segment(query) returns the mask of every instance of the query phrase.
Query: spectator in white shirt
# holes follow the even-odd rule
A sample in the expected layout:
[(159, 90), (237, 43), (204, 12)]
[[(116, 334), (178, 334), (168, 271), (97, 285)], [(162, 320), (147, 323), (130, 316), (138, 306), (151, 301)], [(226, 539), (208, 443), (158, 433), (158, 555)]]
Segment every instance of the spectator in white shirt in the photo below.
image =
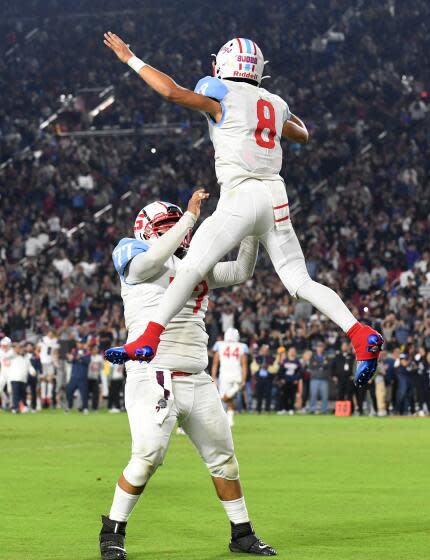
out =
[(28, 408), (26, 404), (26, 389), (28, 377), (30, 375), (36, 375), (36, 372), (29, 359), (25, 354), (25, 346), (20, 345), (16, 345), (14, 357), (11, 360), (9, 371), (9, 378), (12, 390), (12, 413), (16, 413), (20, 410), (25, 413), (28, 412)]
[(46, 336), (43, 337), (40, 343), (40, 358), (42, 370), (41, 381), (41, 395), (42, 407), (47, 407), (51, 405), (53, 396), (53, 386), (55, 370), (55, 365), (58, 365), (58, 340), (53, 330), (49, 330)]
[(67, 279), (72, 273), (74, 268), (72, 263), (65, 255), (64, 251), (61, 251), (58, 258), (55, 258), (52, 263), (53, 265), (61, 275), (63, 280)]
[(38, 237), (34, 236), (30, 236), (25, 242), (25, 256), (31, 258), (33, 258), (37, 256), (40, 252), (41, 248), (40, 243)]
[[(0, 342), (0, 396), (2, 408), (6, 408), (8, 402), (9, 404), (11, 390), (9, 374), (10, 367), (11, 365), (11, 361), (15, 354), (15, 352), (11, 345), (11, 339), (8, 337), (4, 337)], [(9, 396), (8, 396), (5, 391), (6, 387), (8, 392)]]

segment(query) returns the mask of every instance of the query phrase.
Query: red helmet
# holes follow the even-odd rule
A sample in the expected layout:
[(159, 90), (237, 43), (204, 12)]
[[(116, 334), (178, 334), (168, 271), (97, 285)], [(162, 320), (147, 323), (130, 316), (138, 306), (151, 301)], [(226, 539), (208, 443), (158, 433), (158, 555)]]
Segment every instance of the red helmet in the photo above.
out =
[[(173, 227), (183, 215), (181, 208), (174, 204), (168, 202), (156, 201), (141, 209), (135, 221), (133, 229), (136, 239), (143, 240), (153, 237), (158, 237), (164, 233), (166, 226)], [(191, 240), (191, 228), (180, 245), (185, 249), (188, 248)]]

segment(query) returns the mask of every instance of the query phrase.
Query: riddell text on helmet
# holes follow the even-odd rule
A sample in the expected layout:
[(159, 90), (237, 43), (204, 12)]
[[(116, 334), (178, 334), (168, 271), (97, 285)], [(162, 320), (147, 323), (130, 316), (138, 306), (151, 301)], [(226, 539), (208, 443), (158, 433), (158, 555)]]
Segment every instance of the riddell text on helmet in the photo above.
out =
[(233, 77), (239, 77), (253, 80), (258, 81), (258, 75), (255, 73), (245, 72), (241, 72), (236, 70), (236, 71), (233, 72)]

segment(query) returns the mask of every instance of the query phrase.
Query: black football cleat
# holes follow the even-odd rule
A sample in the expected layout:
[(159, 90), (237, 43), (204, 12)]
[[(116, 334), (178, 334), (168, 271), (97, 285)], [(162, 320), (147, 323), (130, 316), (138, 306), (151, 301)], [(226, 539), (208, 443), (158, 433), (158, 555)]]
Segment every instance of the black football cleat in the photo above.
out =
[(102, 528), (99, 535), (100, 547), (100, 551), (102, 560), (126, 560), (127, 556), (125, 548), (125, 536), (126, 522), (117, 522), (106, 516), (102, 516)]
[(252, 525), (249, 521), (245, 523), (237, 524), (231, 523), (232, 533), (232, 537), (229, 546), (231, 552), (244, 553), (265, 556), (273, 556), (277, 555), (276, 550), (266, 544), (256, 536)]

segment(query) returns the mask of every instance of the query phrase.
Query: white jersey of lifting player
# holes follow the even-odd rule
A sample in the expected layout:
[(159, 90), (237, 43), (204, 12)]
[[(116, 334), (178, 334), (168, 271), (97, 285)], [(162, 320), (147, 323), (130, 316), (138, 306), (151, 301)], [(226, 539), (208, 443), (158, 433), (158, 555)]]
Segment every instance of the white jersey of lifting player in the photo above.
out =
[[(195, 222), (194, 215), (187, 211), (173, 228), (161, 238), (140, 240), (131, 238), (123, 238), (113, 251), (113, 261), (121, 280), (121, 295), (123, 300), (125, 322), (128, 333), (128, 340), (133, 340), (146, 326), (172, 280), (182, 260), (173, 254), (181, 241)], [(207, 349), (208, 336), (205, 329), (204, 319), (208, 304), (208, 289), (232, 285), (251, 275), (255, 265), (258, 243), (255, 239), (247, 238), (241, 244), (237, 261), (220, 263), (195, 287), (190, 299), (171, 321), (163, 333), (157, 355), (150, 364), (155, 368), (198, 374), (205, 370), (208, 364)], [(141, 363), (128, 361), (126, 365), (127, 374), (142, 371)], [(148, 258), (141, 259), (141, 264), (135, 262), (134, 270), (129, 265), (138, 255), (147, 253)], [(156, 253), (149, 251), (156, 243)]]

